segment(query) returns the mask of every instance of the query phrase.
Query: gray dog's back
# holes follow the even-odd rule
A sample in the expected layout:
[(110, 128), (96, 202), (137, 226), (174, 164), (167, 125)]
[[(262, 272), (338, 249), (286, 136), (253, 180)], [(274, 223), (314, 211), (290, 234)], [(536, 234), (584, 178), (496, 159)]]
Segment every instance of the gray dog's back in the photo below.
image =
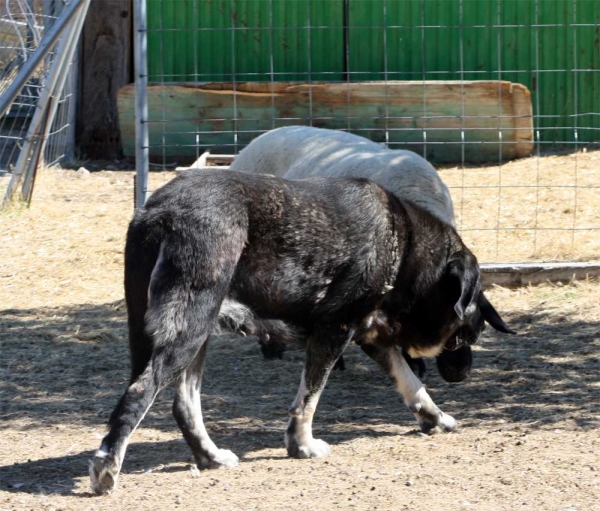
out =
[(290, 126), (271, 131), (257, 138), (238, 155), (230, 169), (245, 172), (270, 174), (288, 179), (304, 179), (314, 177), (338, 177), (367, 178), (376, 182), (401, 199), (407, 199), (421, 206), (443, 221), (455, 226), (454, 211), (449, 191), (432, 165), (414, 152), (402, 150), (391, 150), (365, 138), (341, 131), (299, 126)]

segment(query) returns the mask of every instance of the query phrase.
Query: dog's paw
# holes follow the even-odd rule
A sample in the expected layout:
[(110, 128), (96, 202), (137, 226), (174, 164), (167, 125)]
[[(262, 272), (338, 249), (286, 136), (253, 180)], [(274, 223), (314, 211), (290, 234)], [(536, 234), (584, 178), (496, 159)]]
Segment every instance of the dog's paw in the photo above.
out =
[(237, 466), (239, 462), (239, 458), (231, 450), (219, 449), (213, 454), (211, 454), (210, 458), (204, 457), (198, 461), (198, 467), (204, 469), (228, 468)]
[(415, 415), (416, 417), (422, 432), (428, 434), (433, 434), (443, 432), (451, 432), (455, 430), (457, 426), (456, 420), (451, 416), (443, 412), (437, 408), (433, 411), (429, 411), (423, 408), (418, 411)]
[(455, 419), (441, 411), (435, 404), (426, 391), (423, 386), (415, 394), (405, 401), (407, 407), (415, 416), (422, 432), (429, 434), (441, 432), (450, 432), (455, 430), (457, 426)]
[(289, 442), (287, 447), (288, 455), (292, 457), (302, 459), (320, 457), (325, 457), (331, 455), (331, 447), (325, 442), (318, 439), (312, 439), (300, 445), (294, 441)]
[(89, 468), (90, 482), (91, 487), (94, 492), (99, 495), (112, 493), (116, 489), (119, 472), (119, 466), (114, 456), (101, 451), (97, 451), (95, 457), (91, 460)]

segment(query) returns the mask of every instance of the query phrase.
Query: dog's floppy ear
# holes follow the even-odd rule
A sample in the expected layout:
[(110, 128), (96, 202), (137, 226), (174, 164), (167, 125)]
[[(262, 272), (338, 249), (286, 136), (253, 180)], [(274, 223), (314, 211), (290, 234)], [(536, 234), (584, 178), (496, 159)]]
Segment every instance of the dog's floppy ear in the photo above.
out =
[(463, 251), (458, 251), (451, 255), (448, 261), (448, 270), (450, 275), (458, 279), (460, 286), (460, 296), (454, 307), (455, 312), (461, 320), (463, 319), (467, 308), (474, 300), (481, 288), (480, 281), (480, 274), (475, 257)]
[(516, 332), (509, 327), (502, 319), (499, 314), (487, 299), (482, 291), (480, 291), (478, 299), (478, 304), (483, 318), (495, 329), (501, 332), (511, 334), (516, 334)]

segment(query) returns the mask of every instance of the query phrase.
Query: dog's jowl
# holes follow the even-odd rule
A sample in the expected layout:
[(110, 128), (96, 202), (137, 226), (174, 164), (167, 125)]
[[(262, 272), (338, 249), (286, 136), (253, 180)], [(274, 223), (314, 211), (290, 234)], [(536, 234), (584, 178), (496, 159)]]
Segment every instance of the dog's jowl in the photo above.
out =
[(329, 372), (350, 341), (355, 342), (387, 372), (423, 431), (452, 430), (457, 425), (452, 417), (438, 410), (398, 348), (415, 357), (434, 356), (444, 350), (476, 342), (486, 321), (500, 331), (511, 332), (482, 293), (478, 263), (453, 228), (410, 203), (401, 201), (371, 181), (327, 178), (302, 181), (286, 181), (268, 176), (229, 172), (199, 171), (179, 176), (153, 194), (146, 206), (137, 212), (128, 230), (125, 254), (125, 284), (132, 368), (130, 384), (109, 419), (110, 429), (90, 465), (92, 488), (101, 494), (114, 490), (130, 436), (155, 400), (157, 393), (172, 381), (177, 381), (173, 414), (200, 467), (234, 466), (239, 459), (230, 451), (218, 448), (211, 440), (201, 418), (200, 390), (208, 337), (218, 323), (249, 333), (276, 332), (277, 336), (306, 340), (306, 361), (296, 399), (292, 403), (285, 441), (289, 455), (301, 458), (329, 455), (329, 445), (312, 437), (312, 420)]

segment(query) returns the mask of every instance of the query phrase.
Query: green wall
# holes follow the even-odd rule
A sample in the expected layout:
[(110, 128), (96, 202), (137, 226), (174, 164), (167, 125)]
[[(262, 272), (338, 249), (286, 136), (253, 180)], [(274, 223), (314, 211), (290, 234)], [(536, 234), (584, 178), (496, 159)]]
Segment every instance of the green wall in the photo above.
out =
[(600, 1), (596, 0), (148, 0), (148, 65), (151, 82), (237, 81), (321, 81), (502, 79), (524, 84), (531, 90), (536, 127), (543, 142), (574, 142), (576, 129), (579, 142), (598, 141), (600, 137)]

